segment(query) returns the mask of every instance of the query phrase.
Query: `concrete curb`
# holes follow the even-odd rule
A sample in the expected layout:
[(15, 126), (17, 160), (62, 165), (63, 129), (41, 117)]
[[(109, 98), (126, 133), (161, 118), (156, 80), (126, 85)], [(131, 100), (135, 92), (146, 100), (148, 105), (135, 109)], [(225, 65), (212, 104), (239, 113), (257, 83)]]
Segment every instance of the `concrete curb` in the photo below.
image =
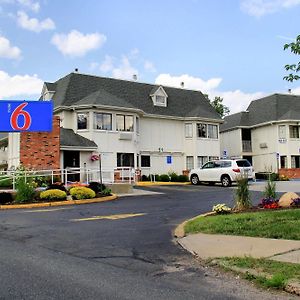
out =
[(71, 200), (52, 202), (37, 203), (25, 204), (5, 205), (0, 205), (0, 210), (19, 209), (33, 208), (48, 207), (62, 206), (73, 205), (87, 204), (104, 202), (108, 201), (112, 201), (118, 198), (116, 194), (112, 194), (111, 196), (104, 197), (91, 199), (77, 200)]
[(184, 229), (185, 226), (188, 222), (193, 220), (199, 217), (204, 217), (214, 215), (217, 213), (213, 212), (207, 212), (207, 213), (199, 215), (196, 216), (190, 219), (188, 219), (183, 222), (176, 227), (173, 233), (173, 236), (176, 238), (182, 238), (186, 236)]
[(175, 185), (176, 186), (191, 185), (191, 183), (189, 182), (153, 182), (141, 181), (143, 182), (139, 181), (141, 182), (136, 182), (135, 186), (162, 186), (166, 185), (165, 186), (169, 185), (171, 186)]

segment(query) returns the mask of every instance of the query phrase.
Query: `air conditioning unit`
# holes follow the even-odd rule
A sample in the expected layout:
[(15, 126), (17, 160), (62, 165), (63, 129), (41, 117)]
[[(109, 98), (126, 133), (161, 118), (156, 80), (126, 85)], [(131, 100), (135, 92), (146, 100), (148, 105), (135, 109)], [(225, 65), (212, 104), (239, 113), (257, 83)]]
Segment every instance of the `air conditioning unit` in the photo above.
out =
[(120, 132), (119, 135), (119, 140), (132, 140), (133, 136), (133, 133), (131, 132)]
[(260, 148), (268, 148), (267, 143), (261, 143), (259, 144)]

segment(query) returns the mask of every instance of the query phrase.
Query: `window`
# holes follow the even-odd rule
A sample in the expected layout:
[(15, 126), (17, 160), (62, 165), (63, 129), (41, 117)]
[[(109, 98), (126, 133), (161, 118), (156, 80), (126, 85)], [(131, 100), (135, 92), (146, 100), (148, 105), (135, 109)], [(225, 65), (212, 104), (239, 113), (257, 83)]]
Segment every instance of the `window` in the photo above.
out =
[(162, 106), (166, 106), (166, 98), (165, 96), (157, 95), (156, 94), (155, 99), (156, 105)]
[(197, 126), (197, 136), (201, 138), (206, 138), (207, 136), (207, 126), (206, 124), (198, 123)]
[(286, 126), (284, 125), (279, 125), (278, 128), (278, 135), (279, 139), (286, 139)]
[(192, 138), (193, 136), (193, 128), (192, 123), (186, 123), (185, 126), (185, 137), (188, 138)]
[(232, 165), (231, 161), (219, 161), (219, 164), (221, 168), (228, 168), (232, 166)]
[(132, 153), (117, 153), (117, 167), (134, 167), (134, 154)]
[(287, 156), (280, 156), (280, 167), (283, 168), (287, 168)]
[(203, 169), (210, 169), (215, 167), (215, 166), (214, 162), (209, 162), (205, 164), (202, 168)]
[(300, 168), (300, 156), (291, 156), (291, 168)]
[(112, 115), (107, 113), (95, 113), (94, 116), (94, 127), (95, 129), (106, 130), (112, 130)]
[(289, 126), (290, 136), (290, 138), (299, 138), (299, 127), (297, 126)]
[(194, 157), (192, 156), (187, 156), (186, 159), (186, 169), (189, 170), (193, 169), (194, 167)]
[(88, 129), (89, 124), (88, 119), (89, 121), (89, 114), (87, 113), (77, 113), (77, 129)]
[(133, 131), (133, 116), (123, 115), (117, 115), (116, 118), (116, 130), (119, 131)]
[(208, 157), (206, 156), (198, 156), (197, 159), (197, 167), (200, 168), (208, 161)]
[(148, 155), (142, 155), (141, 158), (141, 167), (150, 167), (150, 156)]
[(217, 139), (218, 137), (218, 127), (219, 126), (215, 125), (208, 124), (207, 127), (207, 137), (213, 139)]
[(247, 160), (237, 160), (236, 162), (238, 167), (251, 167), (251, 165), (249, 161)]

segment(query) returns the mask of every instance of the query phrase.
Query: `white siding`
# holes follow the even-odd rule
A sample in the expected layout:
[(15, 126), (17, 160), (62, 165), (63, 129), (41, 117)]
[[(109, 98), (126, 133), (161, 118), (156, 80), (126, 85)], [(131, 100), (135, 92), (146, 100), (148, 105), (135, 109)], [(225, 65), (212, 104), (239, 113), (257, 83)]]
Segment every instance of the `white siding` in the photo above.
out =
[(220, 134), (220, 154), (221, 158), (223, 155), (223, 151), (226, 150), (227, 152), (227, 156), (228, 158), (233, 157), (240, 157), (242, 153), (242, 142), (241, 129), (236, 129), (234, 130), (228, 131), (221, 133)]

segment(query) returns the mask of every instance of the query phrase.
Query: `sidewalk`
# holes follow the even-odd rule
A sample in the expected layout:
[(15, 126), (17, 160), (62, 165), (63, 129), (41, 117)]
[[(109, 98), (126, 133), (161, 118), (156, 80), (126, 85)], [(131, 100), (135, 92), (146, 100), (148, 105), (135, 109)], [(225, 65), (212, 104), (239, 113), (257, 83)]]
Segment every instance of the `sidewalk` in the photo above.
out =
[(265, 258), (283, 262), (300, 263), (300, 241), (288, 240), (282, 240), (262, 238), (237, 236), (197, 233), (199, 234), (192, 234), (182, 238), (178, 239), (178, 243), (185, 249), (203, 259), (214, 258), (240, 256), (238, 257), (250, 256), (254, 258)]
[[(300, 181), (298, 180), (291, 180), (289, 181), (276, 181), (276, 191), (281, 193), (288, 192), (293, 192), (300, 193)], [(266, 185), (266, 181), (257, 181), (249, 184), (249, 189), (253, 191), (264, 191), (265, 185)]]

